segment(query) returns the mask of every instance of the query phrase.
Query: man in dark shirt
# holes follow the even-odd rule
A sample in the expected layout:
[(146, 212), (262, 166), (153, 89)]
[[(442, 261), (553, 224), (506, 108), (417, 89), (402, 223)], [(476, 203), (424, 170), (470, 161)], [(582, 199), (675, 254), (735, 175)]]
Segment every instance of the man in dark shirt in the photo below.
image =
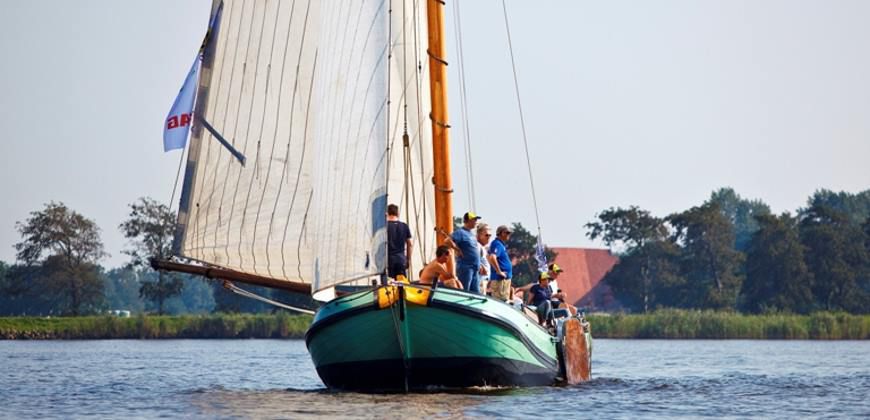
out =
[(534, 284), (529, 290), (531, 304), (535, 306), (538, 317), (539, 324), (543, 325), (553, 319), (553, 315), (552, 310), (554, 305), (552, 301), (553, 295), (552, 289), (549, 286), (550, 277), (547, 272), (542, 272), (540, 275), (538, 284)]
[(398, 220), (399, 214), (399, 209), (397, 205), (390, 203), (387, 208), (388, 268), (388, 276), (394, 278), (401, 274), (407, 278), (407, 271), (412, 253), (413, 244), (410, 230), (407, 224)]

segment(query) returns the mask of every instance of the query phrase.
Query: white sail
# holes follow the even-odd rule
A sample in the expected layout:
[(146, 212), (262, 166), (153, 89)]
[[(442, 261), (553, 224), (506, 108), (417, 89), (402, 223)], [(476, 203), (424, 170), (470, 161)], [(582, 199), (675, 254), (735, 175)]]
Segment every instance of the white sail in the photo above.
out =
[[(352, 2), (310, 0), (296, 2), (224, 0), (219, 30), (213, 37), (213, 57), (204, 60), (196, 111), (248, 159), (243, 166), (198, 123), (192, 137), (179, 216), (178, 254), (185, 257), (233, 270), (296, 283), (311, 283), (318, 299), (329, 299), (336, 284), (367, 284), (386, 270), (386, 203), (398, 203), (414, 237), (415, 251), (411, 263), (412, 277), (434, 253), (434, 204), (425, 3), (414, 1), (363, 0)], [(402, 137), (407, 130), (409, 142), (406, 149)]]
[(319, 17), (317, 0), (292, 2), (224, 0), (218, 33), (212, 35), (213, 57), (205, 57), (196, 109), (226, 140), (248, 158), (244, 167), (198, 123), (191, 140), (184, 190), (179, 211), (179, 233), (176, 248), (180, 255), (214, 265), (282, 280), (311, 283), (311, 248), (306, 242), (305, 229), (311, 195), (311, 122), (311, 91), (314, 80)]
[[(423, 261), (434, 255), (432, 229), (434, 223), (431, 146), (431, 127), (428, 120), (429, 98), (424, 10), (421, 2), (406, 1), (393, 3), (382, 1), (326, 2), (322, 5), (322, 27), (317, 80), (315, 91), (317, 112), (315, 133), (314, 192), (311, 233), (314, 245), (315, 280), (313, 288), (318, 299), (329, 299), (332, 286), (343, 283), (366, 284), (384, 272), (386, 264), (386, 207), (388, 202), (399, 204), (407, 216), (417, 247), (410, 268), (421, 269)], [(407, 153), (402, 144), (406, 125), (410, 142)]]
[[(394, 6), (392, 24), (392, 68), (390, 82), (391, 114), (389, 144), (389, 167), (388, 200), (400, 207), (400, 219), (408, 223), (414, 238), (415, 245), (409, 272), (412, 278), (418, 278), (418, 272), (435, 256), (435, 209), (434, 205), (432, 128), (430, 117), (431, 107), (429, 82), (428, 35), (426, 12), (426, 2), (409, 0)], [(407, 151), (403, 145), (403, 136), (406, 124), (409, 143)]]

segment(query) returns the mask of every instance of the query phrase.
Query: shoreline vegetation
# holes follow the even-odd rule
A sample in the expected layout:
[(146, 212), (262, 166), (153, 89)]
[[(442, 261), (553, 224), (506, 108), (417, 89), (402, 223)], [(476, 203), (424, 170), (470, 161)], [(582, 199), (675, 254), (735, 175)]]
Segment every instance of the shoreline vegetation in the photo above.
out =
[[(854, 315), (843, 313), (820, 312), (808, 315), (782, 314), (750, 315), (728, 312), (675, 310), (670, 309), (644, 314), (597, 314), (589, 316), (594, 338), (679, 339), (799, 339), (822, 340), (870, 340), (870, 315)], [(313, 317), (305, 315), (292, 315), (281, 312), (276, 314), (226, 314), (169, 316), (141, 315), (125, 318), (109, 316), (61, 317), (0, 317), (0, 340), (83, 339), (240, 339), (245, 338), (302, 339)]]

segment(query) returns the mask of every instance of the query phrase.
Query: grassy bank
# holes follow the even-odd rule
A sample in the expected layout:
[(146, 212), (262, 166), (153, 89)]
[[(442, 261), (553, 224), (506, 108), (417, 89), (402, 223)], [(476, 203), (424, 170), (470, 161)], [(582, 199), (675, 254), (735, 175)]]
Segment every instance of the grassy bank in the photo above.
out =
[[(643, 315), (594, 315), (589, 317), (594, 338), (722, 339), (870, 339), (870, 315), (852, 315), (840, 313), (818, 313), (810, 315), (745, 315), (733, 313), (706, 311), (663, 310)], [(0, 318), (0, 339), (112, 339), (119, 338), (142, 339), (193, 338), (302, 338), (311, 321), (311, 317), (279, 313), (274, 315), (220, 314), (201, 316), (141, 316), (122, 318), (106, 316), (41, 318), (35, 317)]]
[(856, 315), (821, 312), (809, 315), (774, 314), (760, 315), (748, 315), (726, 312), (671, 310), (661, 310), (650, 314), (597, 316), (590, 316), (593, 336), (597, 338), (655, 338), (680, 339), (870, 339), (870, 315)]
[(312, 318), (306, 315), (295, 316), (284, 313), (274, 315), (232, 314), (218, 314), (203, 316), (190, 315), (178, 316), (137, 316), (126, 318), (107, 316), (42, 318), (38, 317), (14, 317), (0, 318), (0, 339), (162, 339), (185, 338), (302, 338), (310, 323)]

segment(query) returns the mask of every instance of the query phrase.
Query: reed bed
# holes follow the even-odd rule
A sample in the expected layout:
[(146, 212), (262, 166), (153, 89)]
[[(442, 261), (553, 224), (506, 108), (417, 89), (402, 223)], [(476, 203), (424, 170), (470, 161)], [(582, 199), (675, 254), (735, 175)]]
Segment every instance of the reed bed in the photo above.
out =
[(62, 317), (45, 318), (41, 317), (14, 317), (0, 318), (0, 339), (154, 339), (207, 338), (302, 338), (312, 320), (312, 316), (278, 313), (274, 314), (216, 314), (203, 316), (195, 315), (167, 316), (140, 315), (127, 318), (108, 316)]
[[(870, 315), (856, 315), (841, 313), (820, 312), (808, 315), (780, 314), (749, 315), (731, 312), (699, 311), (668, 309), (645, 314), (594, 314), (589, 316), (594, 338), (686, 339), (812, 339), (833, 340), (848, 339), (859, 340), (870, 339)], [(196, 339), (271, 338), (302, 338), (313, 318), (306, 315), (293, 315), (280, 312), (276, 314), (225, 314), (166, 316), (140, 315), (128, 318), (109, 316), (63, 317), (0, 317), (0, 339)]]
[(788, 339), (857, 340), (870, 339), (870, 315), (856, 315), (844, 313), (819, 312), (808, 315), (786, 314), (773, 314), (751, 315), (732, 312), (700, 311), (668, 309), (645, 314), (590, 315), (593, 337), (600, 338), (698, 339)]

